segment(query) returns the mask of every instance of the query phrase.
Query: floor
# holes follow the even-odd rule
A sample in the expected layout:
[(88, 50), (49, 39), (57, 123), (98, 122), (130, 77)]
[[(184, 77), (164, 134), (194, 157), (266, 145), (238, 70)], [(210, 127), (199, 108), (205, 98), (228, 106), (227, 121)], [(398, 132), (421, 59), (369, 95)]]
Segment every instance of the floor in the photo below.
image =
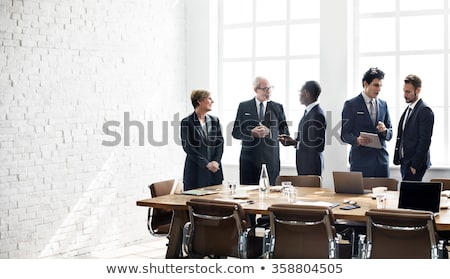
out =
[(92, 253), (88, 258), (95, 259), (164, 259), (166, 254), (168, 239), (165, 237), (155, 237), (149, 236), (148, 241), (143, 242), (139, 244), (136, 244), (125, 247), (112, 250), (106, 250), (99, 252)]
[[(88, 258), (93, 259), (164, 259), (166, 254), (168, 239), (165, 237), (155, 237), (149, 236), (148, 240), (144, 242), (136, 244), (121, 248), (110, 250), (106, 250), (99, 252), (92, 253)], [(450, 246), (447, 246), (448, 252), (450, 257)]]

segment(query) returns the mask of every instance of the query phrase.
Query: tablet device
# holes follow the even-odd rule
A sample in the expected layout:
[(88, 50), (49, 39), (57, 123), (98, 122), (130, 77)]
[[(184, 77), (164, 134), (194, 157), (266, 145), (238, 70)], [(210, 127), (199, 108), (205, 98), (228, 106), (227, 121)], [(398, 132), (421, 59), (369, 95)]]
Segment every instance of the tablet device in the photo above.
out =
[(383, 148), (382, 147), (381, 143), (377, 134), (365, 132), (360, 132), (360, 136), (362, 136), (370, 139), (370, 143), (363, 146), (379, 149)]

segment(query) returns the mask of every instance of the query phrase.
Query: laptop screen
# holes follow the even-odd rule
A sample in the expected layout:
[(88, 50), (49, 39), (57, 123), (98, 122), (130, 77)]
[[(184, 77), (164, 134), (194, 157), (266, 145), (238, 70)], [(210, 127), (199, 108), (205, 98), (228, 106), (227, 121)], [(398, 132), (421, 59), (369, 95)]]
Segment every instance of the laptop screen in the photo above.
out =
[(416, 182), (402, 181), (400, 186), (399, 201), (398, 208), (409, 209), (422, 210), (431, 211), (434, 213), (438, 213), (440, 208), (440, 198), (442, 186), (442, 183), (438, 182)]
[(363, 194), (365, 192), (364, 189), (362, 172), (343, 172), (333, 171), (332, 174), (333, 176), (335, 192), (338, 193)]

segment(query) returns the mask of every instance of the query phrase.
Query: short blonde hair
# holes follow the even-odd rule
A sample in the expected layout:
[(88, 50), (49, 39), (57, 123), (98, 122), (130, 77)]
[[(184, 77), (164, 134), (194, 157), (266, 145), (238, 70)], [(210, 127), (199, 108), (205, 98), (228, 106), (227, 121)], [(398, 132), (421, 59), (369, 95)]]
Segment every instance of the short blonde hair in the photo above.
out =
[(191, 96), (191, 101), (194, 108), (195, 109), (199, 104), (199, 102), (206, 98), (207, 98), (210, 96), (210, 92), (204, 89), (196, 89), (192, 91)]

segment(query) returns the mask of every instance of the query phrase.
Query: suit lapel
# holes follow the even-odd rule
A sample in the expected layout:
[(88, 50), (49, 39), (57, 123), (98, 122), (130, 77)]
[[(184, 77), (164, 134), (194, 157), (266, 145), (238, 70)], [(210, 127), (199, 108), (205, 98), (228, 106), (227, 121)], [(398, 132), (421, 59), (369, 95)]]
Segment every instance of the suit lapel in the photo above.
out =
[(205, 133), (201, 126), (201, 124), (195, 112), (193, 114), (193, 121), (196, 133), (199, 135), (199, 139), (204, 140), (205, 140), (207, 135)]
[[(404, 131), (409, 125), (409, 124), (412, 120), (412, 119), (416, 117), (416, 112), (421, 106), (423, 102), (421, 98), (416, 104), (414, 107), (414, 108), (410, 113), (410, 114), (407, 119), (404, 119), (406, 114), (408, 107), (405, 111), (402, 116), (404, 122), (406, 120), (407, 122), (405, 124)], [(402, 125), (403, 127), (403, 122)]]

